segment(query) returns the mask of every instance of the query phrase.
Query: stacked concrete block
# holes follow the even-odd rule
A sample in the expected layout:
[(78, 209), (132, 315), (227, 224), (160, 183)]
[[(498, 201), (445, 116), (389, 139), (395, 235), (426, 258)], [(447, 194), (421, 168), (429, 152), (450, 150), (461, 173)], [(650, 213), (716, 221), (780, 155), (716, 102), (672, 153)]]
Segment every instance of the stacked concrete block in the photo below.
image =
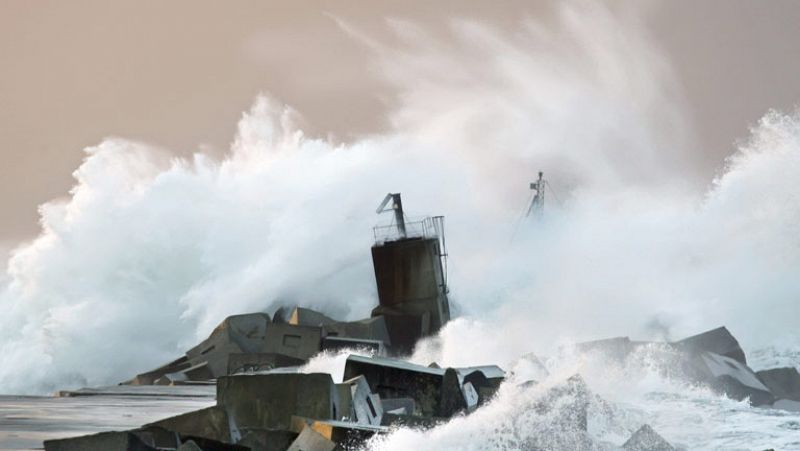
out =
[(477, 391), (470, 381), (465, 382), (465, 377), (477, 372), (487, 381), (484, 371), (494, 378), (503, 372), (496, 367), (480, 367), (484, 370), (472, 368), (467, 369), (441, 368), (411, 364), (402, 360), (351, 355), (346, 362), (344, 378), (363, 376), (369, 384), (371, 390), (379, 395), (381, 399), (409, 398), (414, 400), (414, 412), (426, 417), (448, 417), (460, 412), (474, 410), (479, 401)]

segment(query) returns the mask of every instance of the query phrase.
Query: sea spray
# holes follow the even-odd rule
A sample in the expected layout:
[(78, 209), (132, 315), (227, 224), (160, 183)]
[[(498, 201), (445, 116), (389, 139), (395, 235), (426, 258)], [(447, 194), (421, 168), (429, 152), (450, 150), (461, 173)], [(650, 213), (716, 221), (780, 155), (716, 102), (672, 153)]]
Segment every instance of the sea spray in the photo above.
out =
[[(402, 191), (411, 214), (442, 212), (447, 216), (451, 295), (464, 317), (445, 329), (425, 360), (505, 364), (528, 352), (546, 355), (563, 343), (606, 336), (677, 337), (726, 323), (748, 349), (796, 340), (799, 202), (793, 188), (799, 175), (798, 114), (769, 113), (715, 180), (700, 180), (691, 154), (690, 128), (682, 121), (680, 96), (667, 63), (638, 21), (595, 6), (560, 6), (555, 26), (526, 20), (511, 34), (470, 21), (453, 21), (450, 41), (438, 42), (415, 25), (393, 20), (402, 48), (373, 45), (378, 70), (401, 91), (391, 114), (392, 131), (341, 144), (306, 136), (294, 125), (292, 109), (261, 96), (241, 119), (230, 153), (220, 160), (199, 153), (191, 159), (173, 159), (151, 145), (114, 138), (88, 149), (69, 199), (42, 206), (42, 235), (15, 249), (0, 296), (0, 392), (42, 393), (61, 388), (115, 383), (178, 355), (205, 336), (227, 315), (300, 303), (342, 318), (362, 318), (376, 300), (369, 258), (374, 206), (386, 192)], [(547, 205), (544, 222), (516, 224), (527, 195), (528, 181), (544, 169), (559, 195)]]

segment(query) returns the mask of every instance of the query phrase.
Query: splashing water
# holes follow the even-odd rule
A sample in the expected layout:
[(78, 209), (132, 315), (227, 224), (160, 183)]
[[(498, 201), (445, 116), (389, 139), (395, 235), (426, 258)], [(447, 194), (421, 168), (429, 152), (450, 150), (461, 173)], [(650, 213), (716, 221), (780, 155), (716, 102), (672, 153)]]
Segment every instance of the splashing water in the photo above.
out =
[[(376, 67), (400, 92), (391, 114), (392, 131), (341, 144), (305, 136), (296, 125), (296, 112), (262, 95), (243, 116), (229, 154), (221, 160), (199, 153), (191, 159), (175, 159), (153, 145), (113, 138), (87, 150), (69, 199), (41, 206), (42, 235), (14, 250), (0, 288), (0, 393), (43, 393), (57, 389), (117, 382), (173, 358), (201, 339), (227, 315), (301, 304), (344, 319), (363, 318), (376, 302), (369, 252), (375, 205), (386, 192), (402, 191), (409, 212), (445, 214), (448, 222), (451, 298), (463, 315), (418, 348), (413, 361), (457, 366), (493, 363), (516, 368), (523, 354), (553, 355), (558, 345), (584, 339), (624, 335), (645, 339), (675, 339), (725, 323), (759, 365), (799, 365), (800, 203), (794, 184), (800, 179), (800, 113), (768, 112), (714, 180), (703, 180), (694, 163), (691, 135), (669, 63), (652, 44), (637, 14), (617, 14), (590, 3), (560, 4), (553, 25), (526, 19), (513, 32), (497, 31), (472, 21), (452, 21), (448, 40), (442, 40), (407, 22), (389, 21), (400, 44), (394, 47), (366, 38), (344, 23), (345, 29), (374, 50)], [(458, 418), (423, 435), (403, 429), (375, 446), (384, 449), (517, 449), (545, 423), (528, 411), (547, 390), (580, 371), (590, 388), (610, 404), (596, 403), (595, 446), (617, 447), (630, 431), (646, 421), (671, 441), (695, 449), (792, 446), (798, 416), (758, 409), (643, 374), (637, 385), (598, 375), (569, 360), (548, 362), (550, 375), (532, 390), (506, 384), (496, 400), (470, 417)], [(559, 191), (560, 202), (549, 203), (543, 222), (517, 224), (529, 180), (542, 169)], [(581, 434), (561, 434), (553, 447), (566, 447)], [(342, 358), (316, 362), (317, 368), (341, 368)]]

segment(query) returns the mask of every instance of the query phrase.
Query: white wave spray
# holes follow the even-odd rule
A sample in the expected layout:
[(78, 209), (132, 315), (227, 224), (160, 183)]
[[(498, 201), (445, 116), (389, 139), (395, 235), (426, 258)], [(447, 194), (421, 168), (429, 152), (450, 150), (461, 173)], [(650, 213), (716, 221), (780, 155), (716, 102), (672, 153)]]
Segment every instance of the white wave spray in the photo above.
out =
[[(527, 19), (513, 31), (498, 31), (471, 21), (452, 21), (448, 39), (437, 39), (409, 22), (389, 21), (400, 44), (379, 43), (342, 24), (375, 52), (376, 68), (401, 92), (392, 110), (392, 131), (341, 145), (302, 135), (291, 109), (262, 96), (242, 118), (229, 154), (221, 161), (199, 153), (190, 160), (172, 158), (152, 145), (113, 138), (87, 150), (69, 199), (41, 206), (42, 235), (14, 250), (0, 294), (0, 393), (40, 393), (62, 388), (118, 382), (176, 356), (203, 337), (227, 314), (273, 310), (282, 304), (302, 304), (346, 319), (366, 316), (376, 298), (369, 257), (375, 203), (387, 192), (401, 191), (410, 213), (446, 215), (453, 300), (463, 315), (419, 349), (414, 359), (452, 365), (491, 363), (510, 365), (525, 352), (549, 353), (559, 343), (615, 335), (632, 335), (638, 338), (677, 338), (725, 323), (748, 350), (780, 344), (782, 352), (755, 354), (765, 364), (798, 364), (796, 325), (800, 287), (800, 199), (793, 188), (800, 177), (800, 113), (768, 112), (717, 178), (703, 183), (693, 161), (690, 125), (683, 123), (681, 98), (667, 60), (651, 44), (638, 12), (612, 12), (590, 3), (560, 4), (553, 24)], [(517, 224), (529, 180), (544, 169), (560, 198), (549, 204), (545, 222)]]

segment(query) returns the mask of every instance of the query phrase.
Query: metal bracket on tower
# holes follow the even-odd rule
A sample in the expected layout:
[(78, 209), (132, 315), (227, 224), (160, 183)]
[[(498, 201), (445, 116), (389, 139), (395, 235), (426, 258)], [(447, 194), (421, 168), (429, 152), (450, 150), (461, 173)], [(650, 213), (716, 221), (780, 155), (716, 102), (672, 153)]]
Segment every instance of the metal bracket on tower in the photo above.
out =
[[(379, 214), (384, 212), (394, 210), (395, 222), (401, 239), (407, 237), (404, 215), (402, 206), (401, 193), (388, 193), (375, 212)], [(390, 208), (386, 208), (391, 200), (392, 204)]]

